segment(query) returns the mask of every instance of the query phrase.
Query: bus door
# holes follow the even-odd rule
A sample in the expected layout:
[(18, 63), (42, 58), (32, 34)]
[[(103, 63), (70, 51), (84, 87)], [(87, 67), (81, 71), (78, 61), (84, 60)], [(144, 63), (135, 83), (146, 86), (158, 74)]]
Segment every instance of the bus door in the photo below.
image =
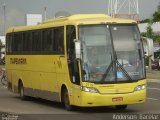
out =
[(74, 40), (76, 37), (76, 33), (75, 26), (67, 26), (67, 41), (66, 39), (67, 43), (66, 41), (67, 45), (67, 54), (68, 64), (69, 78), (71, 83), (70, 96), (74, 96), (72, 97), (75, 104), (79, 104), (80, 100), (80, 93), (81, 95), (80, 91), (81, 92), (80, 88), (80, 84), (79, 69), (78, 61), (77, 61), (75, 53), (75, 45)]

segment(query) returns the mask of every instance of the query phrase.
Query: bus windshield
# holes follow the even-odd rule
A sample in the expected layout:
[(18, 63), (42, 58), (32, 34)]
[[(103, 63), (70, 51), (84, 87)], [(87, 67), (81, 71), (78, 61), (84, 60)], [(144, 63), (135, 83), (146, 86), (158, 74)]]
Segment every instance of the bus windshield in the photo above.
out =
[(138, 29), (136, 25), (121, 25), (117, 24), (119, 25), (85, 25), (79, 26), (79, 38), (81, 42), (82, 54), (81, 59), (82, 65), (82, 69), (83, 81), (93, 82), (97, 83), (116, 82), (120, 82), (133, 81), (143, 79), (145, 75), (144, 72), (143, 51), (142, 43), (141, 43), (140, 39), (140, 35)]

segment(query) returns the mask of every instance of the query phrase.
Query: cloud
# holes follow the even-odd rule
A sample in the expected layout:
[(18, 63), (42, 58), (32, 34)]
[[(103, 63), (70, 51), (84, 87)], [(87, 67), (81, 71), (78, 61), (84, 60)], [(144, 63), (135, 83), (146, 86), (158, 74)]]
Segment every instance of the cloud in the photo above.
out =
[[(13, 9), (11, 10), (6, 12), (6, 22), (5, 20), (6, 27), (6, 31), (9, 27), (14, 26), (20, 26), (25, 25), (25, 14), (20, 11), (17, 10), (17, 9)], [(4, 18), (2, 14), (0, 17), (1, 18), (3, 19), (0, 21), (0, 25), (2, 28), (0, 30), (0, 34), (1, 36), (4, 32)]]
[(15, 26), (24, 25), (25, 23), (25, 14), (15, 9), (13, 9), (7, 13), (6, 18), (7, 21), (6, 21), (9, 27), (10, 26)]

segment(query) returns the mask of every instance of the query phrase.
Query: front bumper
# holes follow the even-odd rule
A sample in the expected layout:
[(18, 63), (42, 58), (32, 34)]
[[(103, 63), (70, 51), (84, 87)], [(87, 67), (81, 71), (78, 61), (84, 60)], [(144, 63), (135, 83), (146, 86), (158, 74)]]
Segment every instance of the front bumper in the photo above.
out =
[[(95, 93), (85, 92), (83, 91), (81, 95), (81, 101), (79, 105), (76, 106), (86, 107), (90, 107), (103, 106), (107, 106), (122, 105), (137, 104), (144, 103), (146, 100), (146, 88), (145, 90), (137, 91), (131, 93), (119, 94), (105, 94)], [(113, 101), (113, 98), (122, 98), (122, 100)]]

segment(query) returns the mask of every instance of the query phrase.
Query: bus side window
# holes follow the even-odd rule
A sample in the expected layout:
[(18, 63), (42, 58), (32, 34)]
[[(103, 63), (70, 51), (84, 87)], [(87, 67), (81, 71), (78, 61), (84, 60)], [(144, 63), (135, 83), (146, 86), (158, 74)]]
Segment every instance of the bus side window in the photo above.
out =
[(78, 63), (75, 56), (75, 47), (74, 40), (76, 37), (76, 33), (75, 26), (67, 26), (67, 48), (68, 64), (69, 72), (71, 81), (74, 83), (79, 85), (80, 83), (79, 71), (78, 67)]
[(6, 39), (6, 53), (11, 53), (12, 51), (12, 33), (8, 33), (10, 34), (7, 34)]
[(31, 53), (32, 43), (32, 35), (30, 31), (26, 31), (28, 32), (24, 32), (23, 35), (23, 52), (26, 53)]
[(22, 51), (23, 44), (22, 43), (22, 33), (21, 32), (19, 33), (14, 33), (13, 36), (14, 34), (14, 38), (13, 51), (16, 53), (21, 53)]
[(37, 30), (38, 31), (32, 32), (32, 52), (39, 53), (41, 52), (41, 32)]
[(42, 33), (42, 51), (46, 53), (50, 53), (53, 52), (53, 30), (51, 29), (46, 29), (48, 30), (44, 30)]
[(60, 54), (64, 54), (64, 27), (58, 27), (54, 29), (54, 51)]

